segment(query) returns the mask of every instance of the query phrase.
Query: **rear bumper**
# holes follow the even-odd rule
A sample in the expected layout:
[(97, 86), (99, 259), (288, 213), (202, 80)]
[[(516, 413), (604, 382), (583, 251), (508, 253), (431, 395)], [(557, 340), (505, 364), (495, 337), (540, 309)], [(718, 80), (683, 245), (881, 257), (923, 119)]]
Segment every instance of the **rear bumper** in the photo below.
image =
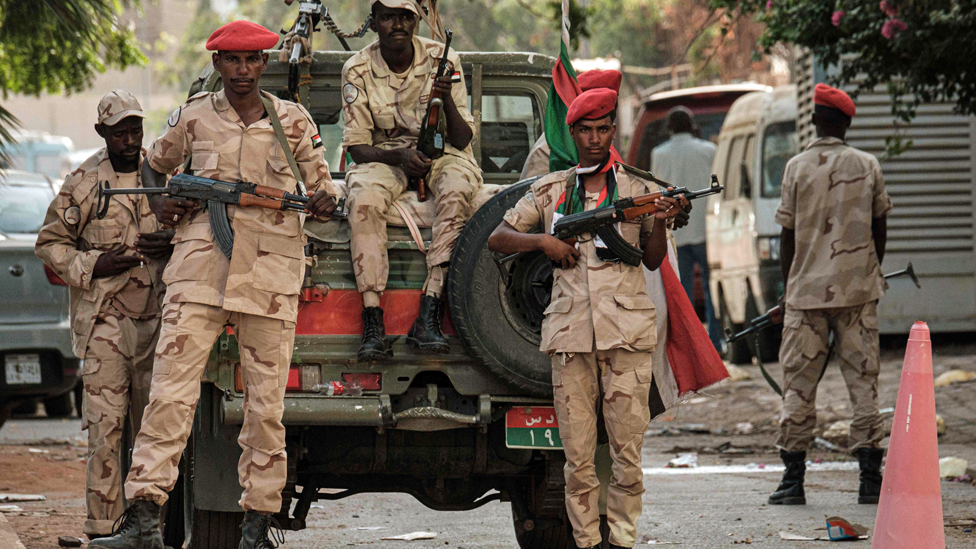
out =
[(72, 351), (69, 322), (65, 321), (60, 323), (44, 324), (0, 325), (0, 374), (4, 365), (4, 356), (9, 353), (36, 353), (41, 355), (41, 384), (7, 385), (4, 375), (0, 375), (0, 401), (56, 396), (70, 391), (77, 383), (80, 373), (80, 360), (73, 355)]

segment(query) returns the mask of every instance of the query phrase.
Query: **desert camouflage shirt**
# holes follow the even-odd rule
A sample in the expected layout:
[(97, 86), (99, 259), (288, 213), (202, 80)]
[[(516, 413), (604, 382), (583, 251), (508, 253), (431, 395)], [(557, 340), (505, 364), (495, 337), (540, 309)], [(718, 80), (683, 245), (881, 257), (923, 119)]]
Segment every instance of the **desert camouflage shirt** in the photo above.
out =
[[(656, 314), (652, 299), (647, 295), (643, 267), (605, 261), (597, 257), (596, 247), (591, 236), (583, 235), (579, 242), (580, 257), (573, 269), (555, 269), (551, 301), (545, 312), (546, 317), (543, 323), (540, 349), (548, 354), (586, 352), (620, 348), (632, 351), (652, 351), (656, 343)], [(524, 197), (504, 215), (504, 220), (521, 233), (539, 230), (550, 231), (557, 203), (563, 192), (574, 189), (576, 180), (575, 167), (568, 170), (551, 173), (536, 181)], [(642, 220), (620, 223), (619, 228), (623, 237), (632, 245), (642, 247), (654, 224), (653, 216), (645, 216)], [(618, 195), (623, 198), (654, 192), (646, 182), (631, 175), (618, 165), (616, 171)], [(587, 193), (584, 210), (592, 210), (598, 203), (598, 195)]]
[(787, 164), (783, 178), (782, 201), (776, 213), (776, 221), (785, 228), (795, 230), (796, 249), (787, 287), (786, 304), (794, 309), (814, 309), (853, 306), (879, 299), (884, 293), (884, 282), (872, 237), (872, 220), (886, 215), (893, 207), (886, 191), (879, 162), (874, 156), (849, 146), (837, 138), (819, 138)]
[[(217, 306), (229, 310), (295, 322), (297, 315), (298, 296), (304, 276), (305, 263), (303, 226), (304, 214), (251, 207), (227, 206), (228, 214), (235, 237), (232, 258), (228, 261), (214, 240), (206, 211), (198, 210), (181, 220), (174, 239), (175, 250), (162, 276), (168, 287), (166, 302), (190, 302)], [(187, 156), (191, 157), (190, 170), (197, 176), (231, 182), (242, 181), (295, 192), (297, 183), (268, 116), (246, 127), (222, 91), (215, 93), (204, 92), (194, 96), (171, 116), (168, 129), (149, 149), (147, 159), (153, 169), (162, 173), (169, 173), (181, 166)], [(323, 188), (334, 195), (328, 164), (325, 160), (316, 125), (302, 106), (264, 94), (272, 101), (308, 192)]]
[[(369, 145), (386, 150), (415, 147), (426, 111), (433, 82), (439, 60), (443, 53), (443, 43), (415, 36), (413, 40), (414, 58), (413, 65), (402, 74), (393, 73), (381, 55), (379, 41), (373, 42), (348, 60), (342, 70), (342, 89), (344, 124), (343, 145), (346, 149), (358, 145)], [(474, 122), (467, 105), (467, 94), (459, 56), (453, 49), (448, 52), (448, 60), (461, 75), (461, 82), (452, 85), (452, 96), (461, 116), (474, 132)], [(445, 142), (445, 154), (450, 154), (474, 161), (470, 144), (461, 152)]]

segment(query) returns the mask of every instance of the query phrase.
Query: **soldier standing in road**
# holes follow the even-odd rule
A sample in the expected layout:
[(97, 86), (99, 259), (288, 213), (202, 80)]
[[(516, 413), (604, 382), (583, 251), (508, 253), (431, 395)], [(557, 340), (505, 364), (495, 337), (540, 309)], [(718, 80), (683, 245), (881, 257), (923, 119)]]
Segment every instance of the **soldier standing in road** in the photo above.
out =
[[(131, 469), (125, 484), (125, 496), (132, 503), (114, 536), (94, 541), (89, 547), (120, 549), (163, 549), (159, 527), (160, 509), (177, 480), (179, 459), (190, 433), (202, 374), (216, 338), (231, 324), (240, 344), (245, 416), (239, 441), (243, 450), (238, 471), (243, 491), (239, 504), (245, 511), (240, 549), (271, 548), (271, 515), (281, 510), (281, 493), (286, 481), (285, 429), (281, 423), (284, 393), (292, 354), (298, 299), (305, 267), (303, 226), (304, 213), (227, 206), (235, 236), (230, 260), (217, 247), (206, 213), (191, 201), (155, 196), (149, 203), (160, 222), (176, 226), (174, 255), (162, 275), (168, 285), (150, 395), (141, 431), (136, 439)], [(151, 146), (142, 173), (147, 186), (164, 186), (165, 176), (190, 157), (189, 169), (198, 176), (226, 181), (241, 180), (291, 192), (300, 187), (299, 176), (314, 192), (307, 209), (314, 216), (326, 215), (335, 208), (328, 166), (322, 153), (317, 127), (305, 108), (259, 91), (259, 81), (269, 61), (265, 50), (276, 46), (278, 35), (258, 25), (237, 20), (215, 31), (206, 44), (225, 88), (217, 93), (199, 93), (171, 115), (168, 131)]]
[(142, 164), (143, 112), (137, 99), (126, 90), (114, 90), (99, 101), (95, 129), (106, 145), (68, 176), (49, 209), (35, 246), (35, 254), (69, 285), (73, 352), (83, 360), (82, 430), (87, 430), (89, 439), (86, 478), (87, 519), (82, 530), (91, 539), (111, 534), (113, 523), (123, 512), (120, 446), (125, 419), (128, 412), (132, 437), (138, 432), (149, 395), (155, 345), (159, 333), (162, 297), (166, 289), (159, 276), (165, 259), (172, 251), (172, 231), (162, 230), (151, 210), (145, 196), (131, 195), (111, 202), (105, 218), (96, 219), (97, 189), (103, 181), (113, 188), (134, 188), (142, 186), (139, 170)]
[[(650, 193), (649, 182), (631, 176), (610, 149), (616, 129), (614, 122), (616, 92), (596, 88), (578, 96), (570, 106), (567, 121), (579, 154), (580, 166), (543, 176), (509, 212), (487, 242), (491, 250), (503, 253), (542, 251), (556, 263), (551, 303), (547, 309), (541, 336), (541, 350), (552, 356), (554, 401), (566, 458), (566, 504), (577, 547), (592, 548), (601, 543), (598, 499), (600, 488), (594, 465), (597, 431), (598, 402), (601, 398), (613, 463), (613, 476), (609, 489), (607, 505), (611, 547), (632, 547), (636, 539), (636, 522), (640, 514), (643, 485), (641, 463), (642, 438), (650, 419), (648, 400), (652, 374), (652, 353), (657, 342), (654, 306), (645, 289), (643, 269), (622, 263), (598, 240), (581, 238), (575, 247), (550, 235), (552, 226), (559, 217), (609, 205), (616, 199)], [(618, 228), (626, 241), (643, 249), (643, 265), (657, 270), (667, 252), (666, 222), (681, 210), (678, 200), (663, 197), (656, 202), (659, 211), (638, 221), (620, 223)]]
[[(437, 208), (432, 238), (427, 255), (428, 273), (418, 315), (405, 341), (412, 347), (445, 354), (450, 347), (441, 330), (447, 269), (453, 247), (468, 214), (469, 205), (483, 182), (470, 146), (474, 128), (473, 119), (467, 107), (467, 96), (459, 56), (451, 49), (447, 58), (462, 81), (453, 84), (451, 75), (433, 79), (444, 45), (413, 35), (418, 23), (419, 8), (415, 0), (371, 0), (373, 28), (379, 38), (347, 61), (341, 73), (344, 121), (343, 145), (357, 165), (347, 172), (351, 250), (358, 288), (363, 298), (363, 335), (359, 361), (378, 360), (393, 355), (386, 336), (380, 297), (386, 286), (389, 271), (385, 215), (399, 195), (408, 189), (408, 177), (425, 177)], [(442, 92), (448, 135), (443, 157), (432, 160), (416, 150), (416, 145), (432, 90)]]
[(783, 177), (782, 198), (775, 220), (782, 226), (781, 263), (785, 283), (783, 337), (780, 355), (784, 368), (783, 409), (777, 446), (787, 468), (778, 490), (768, 498), (771, 504), (806, 504), (803, 486), (806, 453), (816, 424), (815, 399), (819, 380), (826, 365), (830, 333), (834, 334), (834, 355), (838, 358), (851, 398), (854, 416), (851, 428), (849, 449), (859, 460), (861, 470), (858, 503), (877, 504), (881, 486), (883, 421), (878, 409), (879, 341), (877, 303), (886, 288), (880, 266), (885, 254), (886, 215), (892, 208), (877, 158), (847, 145), (844, 140), (856, 107), (846, 92), (818, 83), (814, 95), (813, 120), (818, 138), (787, 164)]

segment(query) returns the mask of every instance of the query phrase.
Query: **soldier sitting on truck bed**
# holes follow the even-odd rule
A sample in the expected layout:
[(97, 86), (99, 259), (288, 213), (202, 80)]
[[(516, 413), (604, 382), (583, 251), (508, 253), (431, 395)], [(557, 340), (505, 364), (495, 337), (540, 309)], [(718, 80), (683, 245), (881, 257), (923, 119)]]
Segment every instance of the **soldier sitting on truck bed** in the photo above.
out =
[[(593, 462), (597, 440), (598, 401), (602, 404), (614, 467), (607, 500), (611, 547), (632, 547), (636, 539), (636, 522), (640, 514), (643, 485), (641, 463), (643, 435), (651, 418), (648, 403), (652, 374), (652, 352), (657, 342), (654, 306), (645, 289), (643, 269), (611, 258), (601, 239), (580, 239), (575, 247), (549, 234), (557, 218), (612, 204), (615, 200), (649, 193), (648, 182), (630, 175), (609, 149), (616, 131), (614, 120), (617, 93), (606, 89), (593, 89), (578, 96), (571, 105), (566, 119), (579, 154), (580, 164), (568, 170), (552, 173), (536, 181), (488, 239), (489, 249), (502, 253), (542, 251), (555, 263), (552, 296), (542, 328), (541, 350), (551, 355), (554, 404), (565, 451), (566, 507), (578, 548), (598, 547), (601, 543), (599, 499), (600, 485)], [(620, 233), (632, 245), (641, 245), (643, 266), (656, 271), (667, 254), (666, 222), (681, 210), (678, 199), (658, 198), (656, 212), (639, 220), (619, 223)]]
[[(380, 37), (349, 60), (342, 69), (342, 92), (345, 123), (343, 145), (357, 165), (347, 172), (351, 251), (358, 288), (363, 298), (363, 338), (358, 357), (361, 362), (393, 356), (385, 333), (380, 297), (386, 286), (389, 269), (385, 215), (398, 196), (407, 190), (408, 177), (425, 177), (436, 204), (436, 216), (427, 261), (428, 273), (418, 315), (405, 341), (417, 348), (443, 353), (450, 349), (440, 327), (445, 305), (443, 298), (448, 263), (455, 243), (468, 214), (469, 205), (482, 184), (481, 172), (472, 155), (473, 119), (467, 107), (467, 94), (463, 79), (453, 86), (450, 74), (436, 80), (432, 78), (443, 51), (443, 44), (414, 36), (420, 10), (414, 0), (371, 0), (373, 15), (372, 28)], [(431, 161), (415, 148), (432, 89), (443, 93), (448, 137), (443, 157)], [(461, 71), (459, 56), (451, 49), (448, 59), (456, 71)]]

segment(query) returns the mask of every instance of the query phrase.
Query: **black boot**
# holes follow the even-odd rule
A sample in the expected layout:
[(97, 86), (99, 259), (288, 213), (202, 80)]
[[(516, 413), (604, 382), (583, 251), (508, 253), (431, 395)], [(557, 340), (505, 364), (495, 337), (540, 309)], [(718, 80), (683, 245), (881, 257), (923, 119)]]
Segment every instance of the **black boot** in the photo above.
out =
[(860, 472), (860, 483), (858, 501), (859, 504), (877, 504), (879, 501), (882, 482), (881, 467), (884, 450), (880, 448), (861, 448), (855, 452), (859, 460)]
[(99, 538), (90, 542), (88, 546), (91, 549), (164, 549), (163, 539), (159, 528), (161, 507), (152, 501), (146, 500), (135, 500), (122, 514), (116, 521), (116, 525), (111, 536)]
[(775, 505), (805, 505), (806, 503), (803, 485), (805, 470), (806, 451), (788, 452), (781, 450), (780, 456), (786, 466), (783, 478), (778, 488), (769, 498), (768, 503)]
[(358, 361), (364, 362), (393, 357), (393, 352), (385, 333), (385, 328), (383, 320), (383, 310), (379, 307), (365, 307), (362, 313), (363, 327), (362, 343), (358, 353)]
[(274, 549), (284, 543), (284, 534), (276, 520), (272, 517), (253, 511), (247, 511), (242, 522), (242, 538), (238, 549)]
[(407, 336), (406, 343), (419, 349), (440, 353), (447, 353), (451, 349), (441, 330), (441, 321), (444, 311), (444, 303), (442, 299), (422, 294), (419, 313)]

